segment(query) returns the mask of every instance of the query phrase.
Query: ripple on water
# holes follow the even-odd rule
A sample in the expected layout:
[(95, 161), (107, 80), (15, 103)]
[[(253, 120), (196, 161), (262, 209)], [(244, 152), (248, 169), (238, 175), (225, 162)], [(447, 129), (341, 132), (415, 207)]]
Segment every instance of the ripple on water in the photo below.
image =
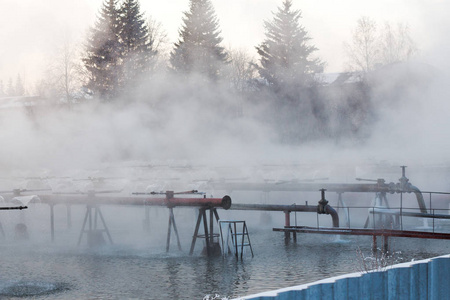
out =
[(46, 295), (63, 291), (69, 289), (68, 285), (64, 283), (56, 283), (33, 281), (25, 281), (21, 280), (19, 281), (0, 281), (0, 297), (22, 297), (37, 296)]

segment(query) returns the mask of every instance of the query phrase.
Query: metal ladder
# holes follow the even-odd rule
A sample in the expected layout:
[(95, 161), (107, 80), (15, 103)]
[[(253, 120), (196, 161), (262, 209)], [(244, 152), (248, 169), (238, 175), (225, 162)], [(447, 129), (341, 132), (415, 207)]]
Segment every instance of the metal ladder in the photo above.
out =
[(243, 258), (244, 251), (244, 247), (249, 247), (253, 258), (254, 256), (247, 227), (245, 221), (224, 220), (220, 220), (219, 223), (220, 232), (221, 240), (221, 247), (223, 255), (228, 254), (233, 252), (237, 259)]

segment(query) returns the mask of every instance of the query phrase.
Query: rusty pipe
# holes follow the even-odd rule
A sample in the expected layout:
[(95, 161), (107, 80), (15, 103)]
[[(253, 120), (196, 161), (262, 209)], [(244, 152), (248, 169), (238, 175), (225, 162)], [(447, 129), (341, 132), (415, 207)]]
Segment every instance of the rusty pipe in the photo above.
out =
[(138, 205), (161, 206), (175, 207), (176, 206), (207, 207), (221, 207), (228, 210), (231, 206), (231, 198), (227, 195), (221, 198), (208, 198), (204, 197), (200, 198), (180, 198), (176, 197), (170, 198), (167, 197), (163, 198), (153, 198), (134, 196), (97, 196), (90, 194), (92, 195), (40, 195), (41, 202), (49, 204), (105, 204), (128, 205)]

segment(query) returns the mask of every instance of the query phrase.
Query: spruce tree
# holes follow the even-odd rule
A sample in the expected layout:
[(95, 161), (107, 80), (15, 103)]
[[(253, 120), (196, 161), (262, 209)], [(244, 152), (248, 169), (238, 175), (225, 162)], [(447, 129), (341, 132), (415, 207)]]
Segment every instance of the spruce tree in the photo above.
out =
[(87, 47), (87, 52), (83, 61), (89, 74), (87, 86), (93, 93), (94, 95), (103, 99), (110, 99), (116, 96), (118, 92), (120, 68), (120, 64), (121, 44), (119, 38), (119, 13), (116, 7), (116, 0), (105, 0), (101, 9), (100, 14), (95, 25), (91, 30), (91, 34), (88, 40)]
[(260, 76), (267, 81), (269, 85), (277, 92), (281, 92), (291, 94), (297, 89), (311, 86), (314, 82), (314, 74), (318, 73), (323, 71), (323, 63), (318, 59), (311, 58), (311, 55), (318, 49), (314, 46), (308, 44), (311, 39), (305, 29), (298, 23), (301, 16), (301, 10), (292, 10), (292, 0), (284, 0), (282, 5), (274, 15), (273, 20), (264, 22), (266, 38), (260, 46), (256, 47), (257, 51), (260, 56), (260, 65), (258, 69)]
[(5, 93), (3, 81), (1, 79), (0, 82), (0, 97), (2, 97), (6, 95)]
[(153, 49), (153, 41), (149, 36), (149, 30), (146, 22), (140, 12), (139, 2), (136, 0), (125, 0), (122, 4), (120, 10), (120, 29), (119, 34), (122, 47), (122, 79), (124, 85), (135, 85), (140, 76), (146, 73), (151, 68), (152, 59), (157, 52), (157, 51)]
[(16, 80), (15, 89), (14, 87), (15, 92), (15, 96), (24, 96), (26, 92), (25, 93), (25, 88), (22, 80), (20, 74), (18, 74)]
[(16, 96), (16, 93), (15, 88), (13, 84), (12, 78), (10, 76), (6, 90), (6, 95), (11, 97)]
[(179, 41), (175, 43), (174, 48), (170, 56), (170, 62), (174, 70), (186, 74), (194, 72), (199, 73), (211, 79), (217, 79), (220, 74), (222, 66), (227, 62), (227, 54), (224, 48), (220, 46), (222, 39), (220, 36), (219, 24), (213, 7), (210, 0), (190, 0), (190, 6), (189, 11), (184, 12), (183, 25), (180, 31), (180, 36)]

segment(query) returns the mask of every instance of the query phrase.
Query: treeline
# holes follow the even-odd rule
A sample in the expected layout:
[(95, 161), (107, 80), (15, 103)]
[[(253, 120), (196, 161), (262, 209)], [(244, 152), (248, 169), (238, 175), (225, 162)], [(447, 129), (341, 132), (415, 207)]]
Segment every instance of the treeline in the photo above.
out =
[(406, 26), (399, 23), (397, 27), (387, 24), (380, 30), (374, 21), (365, 17), (358, 20), (351, 42), (345, 44), (349, 60), (347, 73), (340, 74), (331, 84), (323, 72), (326, 63), (316, 56), (317, 49), (307, 31), (301, 24), (301, 11), (293, 8), (291, 0), (284, 0), (273, 14), (273, 18), (264, 22), (265, 38), (256, 48), (258, 57), (254, 60), (246, 52), (223, 48), (219, 21), (216, 16), (211, 0), (189, 0), (189, 10), (184, 12), (177, 42), (172, 45), (168, 56), (161, 46), (166, 38), (160, 24), (145, 19), (138, 0), (104, 0), (96, 22), (91, 29), (80, 59), (69, 47), (62, 48), (58, 72), (52, 82), (43, 80), (37, 89), (43, 95), (61, 102), (70, 103), (99, 100), (108, 103), (148, 102), (150, 109), (164, 111), (167, 107), (175, 105), (195, 106), (205, 113), (231, 118), (246, 118), (255, 120), (275, 130), (278, 139), (287, 143), (298, 143), (319, 139), (364, 139), (370, 132), (370, 128), (376, 118), (374, 96), (379, 80), (373, 80), (375, 72), (399, 62), (407, 61), (418, 52)]

